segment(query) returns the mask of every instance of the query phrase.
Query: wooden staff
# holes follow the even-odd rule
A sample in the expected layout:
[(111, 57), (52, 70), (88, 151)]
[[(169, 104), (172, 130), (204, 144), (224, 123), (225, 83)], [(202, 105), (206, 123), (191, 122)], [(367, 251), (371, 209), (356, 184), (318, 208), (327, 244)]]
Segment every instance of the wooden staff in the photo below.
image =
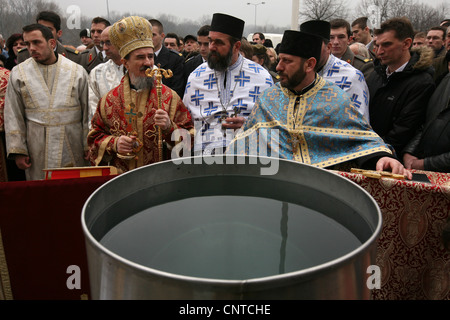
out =
[[(166, 78), (170, 78), (173, 76), (173, 72), (169, 69), (170, 70), (160, 69), (161, 65), (159, 64), (158, 63), (157, 68), (152, 69), (148, 69), (146, 72), (146, 76), (151, 78), (156, 76), (158, 105), (158, 109), (162, 109), (162, 77)], [(162, 161), (163, 159), (162, 132), (161, 127), (158, 126), (158, 140), (159, 156), (159, 160)]]

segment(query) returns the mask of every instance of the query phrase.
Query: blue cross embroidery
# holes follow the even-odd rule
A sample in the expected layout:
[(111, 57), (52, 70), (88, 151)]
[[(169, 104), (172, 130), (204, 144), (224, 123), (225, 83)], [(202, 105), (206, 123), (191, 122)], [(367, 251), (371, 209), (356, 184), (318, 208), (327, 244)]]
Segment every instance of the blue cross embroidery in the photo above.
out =
[(329, 77), (333, 76), (334, 73), (339, 73), (340, 69), (340, 67), (338, 65), (334, 64), (332, 68), (331, 67), (327, 74), (328, 78)]
[(243, 111), (247, 111), (247, 109), (248, 105), (243, 103), (243, 99), (238, 99), (238, 103), (233, 105), (235, 111), (239, 111), (239, 114), (243, 114)]
[(367, 105), (369, 104), (369, 94), (368, 92), (364, 90), (363, 93), (366, 106)]
[(201, 76), (202, 73), (206, 71), (206, 67), (204, 66), (197, 68), (193, 73), (195, 74), (197, 78)]
[(341, 77), (343, 78), (339, 81), (336, 81), (336, 83), (334, 83), (342, 89), (345, 90), (346, 88), (350, 88), (350, 87), (352, 83), (353, 82), (348, 81), (347, 82), (348, 78), (349, 77)]
[(217, 84), (217, 80), (214, 75), (215, 74), (210, 74), (208, 79), (204, 81), (204, 85), (208, 87), (208, 89), (212, 90), (211, 89), (215, 86), (213, 85)]
[(254, 70), (255, 73), (259, 74), (262, 69), (262, 68), (259, 64), (251, 63), (253, 64), (249, 64), (249, 68)]
[(191, 82), (188, 82), (185, 89), (185, 94), (186, 94), (188, 90), (191, 86)]
[(351, 100), (357, 108), (360, 108), (362, 103), (359, 100), (358, 102), (358, 97), (360, 97), (356, 94), (353, 94), (352, 98), (351, 99)]
[(206, 116), (211, 116), (212, 113), (216, 111), (217, 111), (218, 107), (219, 106), (214, 106), (214, 103), (212, 102), (207, 103), (209, 104), (208, 108), (204, 109)]
[(249, 97), (252, 98), (254, 103), (256, 102), (256, 100), (261, 93), (260, 91), (260, 87), (259, 86), (255, 86), (254, 90), (249, 92)]
[(200, 101), (204, 100), (204, 94), (200, 94), (200, 90), (196, 90), (194, 95), (191, 96), (191, 102), (195, 102), (195, 106), (199, 106), (200, 105)]
[(242, 70), (238, 76), (235, 76), (235, 82), (238, 82), (240, 87), (246, 86), (245, 85), (245, 83), (250, 83), (250, 76), (245, 76), (245, 72), (243, 71)]
[(365, 80), (364, 76), (362, 72), (358, 70), (357, 73), (359, 82), (363, 82)]
[(272, 78), (266, 78), (266, 84), (270, 86), (274, 85), (273, 84), (273, 82)]

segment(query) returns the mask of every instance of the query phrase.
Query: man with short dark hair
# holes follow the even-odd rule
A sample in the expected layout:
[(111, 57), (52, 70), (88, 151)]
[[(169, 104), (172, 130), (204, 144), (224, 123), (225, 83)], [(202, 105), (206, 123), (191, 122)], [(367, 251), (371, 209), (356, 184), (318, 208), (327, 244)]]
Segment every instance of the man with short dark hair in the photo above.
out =
[(254, 42), (254, 44), (259, 44), (264, 45), (265, 41), (265, 37), (263, 33), (259, 32), (257, 32), (253, 34), (252, 38), (252, 42)]
[(435, 88), (433, 77), (432, 56), (430, 48), (426, 47), (421, 48), (417, 51), (410, 51), (414, 35), (414, 30), (410, 21), (406, 18), (394, 18), (383, 22), (377, 34), (378, 57), (381, 63), (370, 76), (367, 82), (370, 92), (370, 122), (374, 130), (389, 144), (395, 149), (398, 158), (402, 159), (404, 146), (410, 141), (424, 121), (427, 104)]
[(163, 24), (158, 19), (150, 19), (149, 22), (151, 23), (153, 32), (154, 54), (154, 64), (159, 65), (163, 69), (172, 71), (173, 75), (171, 78), (162, 78), (163, 84), (164, 84), (175, 91), (182, 99), (184, 94), (184, 59), (182, 54), (169, 49), (164, 46), (163, 43), (165, 36)]
[(198, 155), (203, 154), (207, 155), (224, 151), (232, 138), (228, 132), (241, 128), (252, 109), (260, 93), (267, 88), (273, 85), (272, 78), (267, 70), (258, 64), (243, 57), (240, 53), (241, 42), (245, 21), (226, 14), (214, 13), (209, 34), (209, 59), (189, 75), (184, 101), (194, 120), (198, 122), (195, 139), (194, 154)]
[(180, 46), (181, 44), (180, 39), (177, 34), (173, 33), (167, 33), (164, 39), (164, 45), (169, 49), (173, 50), (177, 52), (180, 52)]
[(330, 34), (330, 40), (332, 44), (331, 51), (333, 55), (342, 60), (350, 64), (363, 73), (366, 80), (370, 74), (374, 69), (374, 65), (372, 59), (363, 57), (358, 55), (355, 55), (349, 47), (350, 44), (351, 34), (350, 24), (346, 20), (342, 19), (335, 19), (330, 21), (330, 25), (331, 29)]
[(430, 28), (427, 34), (426, 41), (427, 39), (427, 46), (433, 49), (435, 54), (434, 57), (437, 58), (441, 56), (445, 56), (446, 52), (445, 45), (446, 29), (445, 27), (437, 26), (439, 27), (434, 27)]
[(193, 57), (186, 61), (184, 68), (184, 75), (185, 83), (186, 85), (189, 75), (193, 71), (199, 66), (207, 61), (209, 52), (209, 42), (208, 38), (211, 27), (208, 25), (204, 25), (198, 30), (197, 35), (197, 40), (199, 47), (199, 54)]
[(81, 53), (81, 64), (86, 70), (89, 73), (97, 66), (107, 61), (108, 59), (105, 54), (101, 45), (101, 34), (105, 28), (111, 25), (109, 21), (101, 17), (95, 17), (91, 23), (91, 27), (90, 31), (91, 35), (94, 45), (90, 50), (86, 50)]
[[(230, 145), (227, 154), (255, 154), (251, 151), (254, 147), (259, 155), (268, 156), (258, 149), (264, 143), (269, 144), (264, 150), (276, 151), (280, 158), (291, 160), (323, 168), (335, 168), (346, 163), (354, 162), (356, 166), (367, 169), (385, 170), (390, 169), (396, 174), (407, 175), (409, 179), (412, 175), (393, 157), (390, 149), (372, 129), (360, 113), (353, 107), (349, 96), (335, 85), (325, 80), (316, 73), (316, 64), (320, 59), (322, 48), (322, 39), (315, 34), (290, 30), (284, 32), (281, 44), (277, 69), (280, 76), (280, 82), (263, 92), (257, 102), (242, 131)], [(279, 138), (274, 140), (272, 134), (277, 134)]]
[(11, 72), (5, 100), (5, 129), (8, 154), (8, 158), (14, 159), (19, 168), (26, 171), (26, 180), (39, 180), (45, 177), (43, 170), (47, 168), (80, 167), (85, 165), (85, 152), (87, 151), (86, 138), (88, 131), (88, 77), (86, 72), (80, 65), (73, 62), (61, 55), (54, 55), (54, 49), (56, 42), (50, 29), (40, 24), (33, 24), (23, 28), (23, 38), (32, 57), (13, 68)]
[(351, 32), (353, 36), (354, 41), (362, 43), (366, 46), (369, 51), (373, 60), (375, 60), (376, 56), (374, 52), (374, 40), (372, 36), (371, 31), (368, 25), (368, 17), (360, 17), (353, 21), (351, 25)]
[[(38, 13), (36, 19), (36, 23), (46, 26), (50, 29), (56, 42), (55, 50), (55, 54), (60, 54), (74, 62), (81, 63), (81, 54), (80, 52), (69, 47), (65, 47), (59, 40), (62, 36), (61, 23), (61, 19), (59, 15), (54, 12), (50, 11), (42, 11)], [(18, 64), (28, 59), (30, 55), (27, 48), (24, 48), (18, 52), (17, 58)]]

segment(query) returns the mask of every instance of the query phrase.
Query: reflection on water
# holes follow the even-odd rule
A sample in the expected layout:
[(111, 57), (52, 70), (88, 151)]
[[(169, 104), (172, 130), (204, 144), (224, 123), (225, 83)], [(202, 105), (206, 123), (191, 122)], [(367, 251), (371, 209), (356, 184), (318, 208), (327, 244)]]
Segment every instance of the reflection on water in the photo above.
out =
[(103, 246), (122, 257), (144, 266), (166, 272), (193, 277), (230, 280), (246, 280), (297, 271), (324, 263), (342, 256), (359, 247), (361, 243), (351, 232), (335, 221), (318, 212), (298, 205), (265, 198), (237, 196), (212, 196), (186, 199), (167, 203), (147, 209), (125, 220), (110, 230), (100, 241)]

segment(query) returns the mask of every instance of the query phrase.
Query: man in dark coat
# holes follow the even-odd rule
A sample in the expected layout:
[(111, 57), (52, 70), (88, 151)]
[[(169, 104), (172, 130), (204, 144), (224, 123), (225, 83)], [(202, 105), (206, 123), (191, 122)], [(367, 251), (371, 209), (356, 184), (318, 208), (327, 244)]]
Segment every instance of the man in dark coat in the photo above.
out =
[(405, 18), (394, 18), (383, 23), (377, 35), (377, 46), (379, 46), (377, 53), (381, 63), (369, 77), (367, 81), (370, 93), (370, 103), (369, 107), (370, 117), (370, 123), (375, 131), (389, 144), (394, 148), (399, 158), (403, 157), (403, 150), (406, 145), (413, 137), (424, 122), (427, 104), (435, 88), (433, 77), (433, 70), (432, 66), (433, 52), (428, 47), (419, 48), (419, 51), (410, 51), (414, 35), (414, 30), (409, 20)]
[(406, 168), (411, 169), (450, 173), (450, 73), (447, 74), (433, 94), (428, 104), (426, 118), (426, 122), (424, 126), (404, 149), (403, 161)]
[(91, 25), (91, 30), (90, 30), (94, 45), (91, 49), (83, 51), (81, 55), (81, 64), (85, 69), (89, 73), (97, 66), (107, 61), (108, 59), (102, 48), (101, 43), (100, 36), (102, 32), (106, 27), (110, 26), (110, 22), (102, 17), (97, 17), (92, 20)]
[(174, 75), (170, 78), (163, 78), (162, 80), (163, 84), (174, 90), (182, 98), (183, 98), (185, 86), (184, 79), (184, 58), (182, 54), (167, 48), (162, 44), (165, 37), (163, 26), (161, 22), (155, 19), (149, 19), (150, 23), (152, 24), (153, 32), (153, 39), (155, 56), (154, 59), (154, 65), (166, 70), (171, 70)]

